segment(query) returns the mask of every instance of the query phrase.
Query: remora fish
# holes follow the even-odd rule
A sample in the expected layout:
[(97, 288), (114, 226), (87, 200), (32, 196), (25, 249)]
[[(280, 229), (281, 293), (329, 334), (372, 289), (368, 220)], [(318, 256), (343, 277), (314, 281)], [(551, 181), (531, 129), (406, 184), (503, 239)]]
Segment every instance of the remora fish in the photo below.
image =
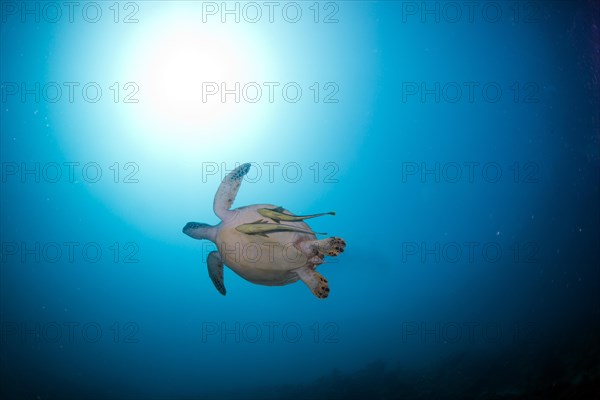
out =
[(315, 234), (326, 235), (326, 233), (313, 232), (313, 231), (300, 228), (293, 226), (282, 224), (274, 224), (268, 223), (264, 220), (260, 219), (252, 223), (243, 224), (236, 227), (236, 230), (243, 233), (251, 235), (258, 235), (268, 237), (267, 233), (282, 232), (296, 232), (310, 234)]
[(283, 207), (278, 207), (273, 209), (263, 208), (258, 209), (257, 212), (263, 216), (271, 219), (277, 223), (280, 223), (280, 221), (289, 221), (291, 222), (300, 221), (325, 215), (334, 215), (335, 217), (335, 212), (330, 212), (308, 215), (303, 215), (303, 216), (284, 213)]

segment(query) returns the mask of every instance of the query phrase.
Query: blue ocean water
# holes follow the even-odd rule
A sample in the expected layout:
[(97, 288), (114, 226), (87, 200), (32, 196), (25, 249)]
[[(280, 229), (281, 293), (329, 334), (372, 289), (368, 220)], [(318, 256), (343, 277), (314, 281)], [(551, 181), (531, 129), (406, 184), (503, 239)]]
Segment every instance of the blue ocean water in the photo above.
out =
[[(599, 390), (600, 190), (600, 8), (592, 0), (567, 2), (420, 2), (380, 1), (214, 2), (176, 1), (0, 2), (0, 222), (0, 394), (5, 399), (415, 399), (594, 399)], [(329, 281), (330, 296), (318, 300), (302, 282), (281, 286), (254, 285), (225, 268), (226, 297), (219, 294), (208, 276), (206, 258), (215, 245), (183, 235), (182, 228), (189, 221), (218, 224), (212, 201), (223, 177), (238, 165), (252, 163), (233, 205), (278, 204), (299, 215), (335, 210), (336, 214), (306, 221), (316, 231), (345, 239), (347, 248), (316, 269)]]

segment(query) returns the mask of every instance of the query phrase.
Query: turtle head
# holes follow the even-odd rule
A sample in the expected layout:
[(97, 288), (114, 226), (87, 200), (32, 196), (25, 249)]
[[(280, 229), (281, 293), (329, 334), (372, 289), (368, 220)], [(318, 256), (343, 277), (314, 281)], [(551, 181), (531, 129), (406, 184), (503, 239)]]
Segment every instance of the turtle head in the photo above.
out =
[(214, 240), (215, 236), (215, 227), (208, 224), (195, 222), (188, 222), (182, 230), (185, 234), (193, 238), (198, 239), (203, 239)]

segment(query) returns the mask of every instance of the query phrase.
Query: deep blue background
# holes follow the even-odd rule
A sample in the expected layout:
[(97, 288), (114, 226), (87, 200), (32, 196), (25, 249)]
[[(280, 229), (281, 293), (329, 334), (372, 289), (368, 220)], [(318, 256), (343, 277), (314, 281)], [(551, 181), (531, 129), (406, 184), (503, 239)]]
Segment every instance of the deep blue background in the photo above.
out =
[[(3, 1), (0, 62), (2, 94), (23, 82), (30, 88), (50, 82), (99, 82), (105, 96), (97, 103), (63, 97), (55, 103), (19, 94), (2, 97), (0, 116), (2, 176), (1, 188), (0, 379), (2, 398), (364, 398), (540, 398), (589, 397), (598, 387), (600, 288), (600, 215), (599, 8), (595, 2), (495, 2), (503, 15), (494, 23), (480, 13), (491, 3), (479, 2), (471, 22), (464, 7), (458, 22), (443, 3), (426, 3), (441, 10), (440, 20), (420, 12), (421, 2), (337, 2), (336, 24), (314, 23), (311, 2), (300, 2), (304, 17), (295, 25), (279, 18), (272, 23), (202, 21), (199, 2), (136, 2), (138, 23), (113, 23), (110, 2), (100, 2), (104, 18), (93, 25), (76, 14), (73, 23), (64, 16), (57, 23), (9, 14)], [(336, 210), (337, 216), (311, 221), (314, 229), (343, 237), (349, 245), (343, 255), (318, 269), (330, 282), (331, 296), (318, 301), (301, 282), (285, 287), (256, 286), (225, 270), (226, 298), (217, 293), (207, 275), (205, 259), (210, 247), (180, 233), (186, 221), (218, 223), (211, 206), (222, 170), (251, 161), (261, 178), (244, 182), (235, 204), (274, 203), (301, 214)], [(226, 66), (234, 69), (225, 77), (249, 81), (299, 82), (304, 91), (302, 100), (217, 105), (213, 110), (197, 100), (198, 81), (214, 81)], [(478, 85), (470, 102), (466, 92), (454, 103), (445, 97), (406, 95), (407, 87), (456, 85), (466, 89), (465, 81)], [(112, 83), (137, 82), (139, 103), (112, 102)], [(311, 83), (338, 85), (337, 103), (312, 102)], [(488, 101), (480, 89), (490, 82), (503, 90), (499, 101)], [(98, 163), (102, 178), (94, 182), (80, 170), (85, 163)], [(89, 243), (103, 251), (99, 261), (91, 262), (80, 250)], [(63, 175), (55, 182), (41, 171), (59, 163)], [(161, 52), (175, 46), (177, 59), (166, 69)], [(282, 170), (293, 162), (303, 173), (297, 182)], [(168, 93), (154, 85), (159, 76), (178, 90)], [(71, 183), (65, 162), (79, 162)], [(273, 179), (268, 179), (266, 163), (279, 163)], [(39, 182), (22, 168), (40, 168)], [(77, 242), (73, 261), (64, 242)], [(193, 27), (189, 34), (169, 36), (183, 26)], [(217, 165), (219, 174), (205, 176), (202, 170)], [(467, 163), (477, 163), (472, 180), (468, 177)], [(209, 37), (213, 44), (206, 47), (194, 41)], [(439, 174), (420, 174), (423, 167), (436, 170)], [(191, 37), (189, 48), (176, 46)], [(453, 182), (457, 165), (463, 174)], [(53, 263), (56, 246), (63, 252)], [(494, 262), (494, 248), (503, 252)], [(114, 162), (120, 174), (114, 182)], [(136, 181), (125, 182), (130, 171)]]

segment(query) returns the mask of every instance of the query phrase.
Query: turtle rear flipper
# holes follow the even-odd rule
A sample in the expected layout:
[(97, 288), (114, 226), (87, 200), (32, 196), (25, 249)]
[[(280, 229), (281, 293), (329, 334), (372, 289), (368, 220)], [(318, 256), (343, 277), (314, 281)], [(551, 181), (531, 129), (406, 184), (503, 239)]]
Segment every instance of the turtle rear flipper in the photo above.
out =
[(328, 285), (328, 281), (319, 273), (311, 268), (307, 267), (302, 267), (295, 271), (299, 277), (309, 288), (316, 297), (320, 299), (323, 299), (328, 297), (330, 290)]
[(318, 240), (313, 240), (305, 241), (299, 244), (300, 247), (305, 254), (314, 254), (314, 253), (325, 256), (336, 256), (345, 251), (346, 243), (342, 238), (336, 237), (329, 237), (329, 238)]

